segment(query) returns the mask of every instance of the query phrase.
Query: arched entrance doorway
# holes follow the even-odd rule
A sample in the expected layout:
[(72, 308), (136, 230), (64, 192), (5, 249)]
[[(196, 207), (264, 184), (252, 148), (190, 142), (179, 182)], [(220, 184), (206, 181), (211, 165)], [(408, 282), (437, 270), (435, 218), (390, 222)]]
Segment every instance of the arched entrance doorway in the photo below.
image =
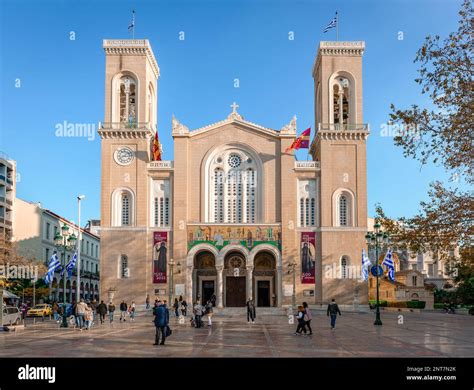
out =
[(245, 306), (246, 300), (246, 278), (247, 274), (246, 269), (246, 261), (244, 256), (242, 253), (233, 251), (227, 254), (224, 260), (225, 292), (225, 306), (230, 307), (241, 307)]
[(209, 251), (202, 251), (197, 253), (194, 259), (194, 271), (195, 275), (194, 277), (196, 289), (195, 297), (200, 300), (203, 305), (209, 300), (211, 300), (215, 306), (216, 302), (217, 280), (217, 273), (215, 263), (215, 255)]
[(276, 261), (275, 257), (271, 252), (265, 251), (260, 251), (255, 255), (253, 276), (254, 282), (254, 298), (255, 302), (258, 307), (268, 307), (277, 305), (275, 285)]

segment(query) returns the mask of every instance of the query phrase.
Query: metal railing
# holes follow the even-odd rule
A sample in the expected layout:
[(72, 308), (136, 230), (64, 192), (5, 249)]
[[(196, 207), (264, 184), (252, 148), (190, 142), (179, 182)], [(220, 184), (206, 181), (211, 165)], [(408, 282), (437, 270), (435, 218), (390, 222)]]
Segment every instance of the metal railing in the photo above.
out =
[(318, 126), (318, 131), (369, 131), (369, 124), (365, 123), (366, 124), (338, 124), (340, 123), (327, 124), (319, 123)]
[(295, 161), (295, 165), (294, 168), (297, 169), (316, 169), (320, 168), (320, 162), (318, 161)]
[(119, 131), (121, 130), (125, 131), (136, 130), (155, 130), (156, 126), (149, 122), (103, 122), (99, 124), (99, 130), (115, 130)]

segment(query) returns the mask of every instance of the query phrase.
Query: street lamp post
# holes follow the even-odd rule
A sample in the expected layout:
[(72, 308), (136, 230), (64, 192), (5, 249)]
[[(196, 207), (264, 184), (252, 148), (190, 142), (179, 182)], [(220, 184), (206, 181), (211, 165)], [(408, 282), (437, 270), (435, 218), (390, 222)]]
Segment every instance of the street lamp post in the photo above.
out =
[(368, 248), (368, 254), (371, 248), (375, 249), (375, 253), (376, 285), (376, 317), (374, 325), (383, 325), (380, 317), (379, 298), (379, 254), (381, 249), (384, 244), (387, 245), (389, 242), (389, 237), (388, 233), (381, 231), (379, 222), (378, 224), (377, 222), (374, 226), (375, 233), (368, 232), (365, 237)]
[[(172, 307), (173, 303), (172, 301), (173, 297), (174, 280), (174, 266), (175, 264), (173, 259), (170, 259), (169, 264), (170, 269), (169, 288), (169, 307)], [(181, 271), (180, 267), (182, 266), (178, 260), (178, 263), (176, 264), (178, 268), (178, 273), (182, 272)]]
[(173, 278), (174, 264), (174, 260), (171, 258), (169, 262), (170, 271), (169, 288), (169, 300), (168, 307), (171, 307), (172, 303), (173, 291)]
[(58, 232), (55, 237), (55, 244), (59, 252), (63, 251), (63, 260), (62, 264), (63, 270), (63, 311), (61, 327), (67, 328), (68, 327), (66, 315), (66, 283), (67, 275), (66, 268), (67, 264), (66, 253), (74, 248), (76, 243), (77, 238), (74, 233), (70, 234), (68, 226), (64, 223), (60, 230), (62, 232)]
[(76, 302), (80, 300), (80, 293), (81, 271), (81, 247), (82, 243), (81, 220), (81, 202), (85, 197), (85, 195), (79, 195), (78, 197), (77, 195), (78, 205), (78, 236), (77, 259), (77, 265), (76, 288)]
[(292, 308), (293, 310), (296, 306), (296, 268), (297, 264), (293, 261), (289, 263), (288, 264), (288, 271), (289, 275), (291, 272), (293, 276), (293, 282), (292, 301)]

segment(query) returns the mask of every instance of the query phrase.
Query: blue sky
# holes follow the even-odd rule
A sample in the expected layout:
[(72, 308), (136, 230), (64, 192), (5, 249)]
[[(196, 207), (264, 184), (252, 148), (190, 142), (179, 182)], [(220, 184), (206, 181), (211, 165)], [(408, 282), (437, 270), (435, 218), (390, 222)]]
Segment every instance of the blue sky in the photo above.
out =
[[(364, 122), (370, 123), (372, 131), (367, 144), (368, 158), (368, 198), (369, 214), (373, 214), (375, 203), (380, 202), (391, 217), (408, 216), (417, 212), (420, 200), (426, 199), (429, 181), (449, 179), (441, 166), (421, 166), (417, 161), (403, 158), (402, 149), (394, 147), (392, 138), (380, 137), (380, 126), (387, 122), (390, 102), (404, 108), (412, 103), (425, 104), (426, 100), (415, 81), (417, 64), (412, 63), (416, 52), (427, 34), (447, 35), (456, 28), (461, 0), (370, 0), (280, 1), (276, 0), (202, 1), (73, 1), (9, 1), (1, 0), (1, 52), (0, 149), (17, 161), (19, 176), (17, 197), (39, 202), (64, 217), (76, 220), (76, 196), (81, 193), (88, 197), (83, 203), (83, 220), (100, 217), (100, 139), (55, 137), (55, 125), (64, 122), (97, 124), (104, 116), (104, 56), (101, 39), (131, 38), (127, 30), (133, 8), (136, 12), (136, 38), (149, 38), (161, 70), (158, 86), (158, 120), (159, 134), (164, 147), (164, 159), (172, 159), (171, 114), (192, 129), (224, 119), (231, 110), (229, 106), (234, 100), (240, 105), (239, 112), (248, 120), (278, 130), (297, 114), (299, 132), (313, 125), (313, 83), (311, 71), (319, 40), (335, 40), (335, 30), (323, 34), (322, 30), (338, 9), (340, 18), (339, 40), (363, 40), (367, 43), (364, 58)], [(306, 151), (297, 153), (299, 160), (306, 159)], [(234, 88), (234, 78), (240, 79), (240, 88)], [(185, 41), (177, 39), (180, 31), (185, 33)], [(295, 40), (288, 40), (289, 31), (294, 31)], [(399, 40), (399, 32), (403, 32), (403, 40)], [(76, 40), (70, 40), (71, 30)]]

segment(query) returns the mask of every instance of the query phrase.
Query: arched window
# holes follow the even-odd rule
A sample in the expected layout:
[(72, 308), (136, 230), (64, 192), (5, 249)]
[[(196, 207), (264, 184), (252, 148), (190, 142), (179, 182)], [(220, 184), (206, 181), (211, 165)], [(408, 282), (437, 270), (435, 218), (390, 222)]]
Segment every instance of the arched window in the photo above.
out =
[(356, 93), (354, 77), (349, 72), (341, 71), (333, 74), (329, 80), (329, 92), (330, 122), (334, 127), (335, 130), (343, 130), (349, 125), (356, 123)]
[(129, 273), (128, 258), (126, 255), (121, 255), (120, 260), (120, 278), (127, 278), (129, 277)]
[(151, 222), (152, 220), (152, 226), (163, 227), (170, 226), (171, 214), (171, 201), (170, 182), (167, 178), (162, 180), (153, 180), (152, 185), (152, 192), (153, 190), (152, 199), (153, 201), (151, 209), (153, 212)]
[(333, 123), (336, 124), (343, 125), (348, 124), (349, 114), (349, 88), (350, 84), (348, 78), (338, 77), (335, 82), (333, 86)]
[(355, 217), (354, 216), (354, 209), (353, 205), (355, 204), (354, 197), (351, 191), (344, 189), (340, 189), (335, 191), (333, 195), (333, 202), (334, 212), (333, 216), (334, 226), (345, 227), (350, 227), (354, 226)]
[(341, 259), (341, 278), (345, 279), (348, 278), (348, 261), (346, 256), (343, 256)]
[(258, 214), (259, 186), (258, 175), (259, 167), (251, 153), (241, 149), (228, 147), (213, 154), (206, 165), (207, 173), (206, 180), (209, 186), (208, 198), (209, 204), (206, 205), (206, 214), (209, 222), (224, 223), (256, 223)]
[(119, 102), (120, 122), (129, 125), (129, 126), (136, 125), (137, 121), (137, 84), (135, 79), (129, 75), (121, 76), (120, 83), (120, 92)]
[(117, 227), (124, 226), (122, 227), (130, 226), (134, 226), (134, 211), (135, 207), (134, 203), (134, 195), (132, 191), (128, 189), (124, 188), (119, 188), (114, 191), (112, 195), (112, 204), (111, 225)]
[(298, 215), (299, 215), (298, 226), (303, 227), (316, 226), (316, 180), (299, 180), (298, 185), (299, 212)]

